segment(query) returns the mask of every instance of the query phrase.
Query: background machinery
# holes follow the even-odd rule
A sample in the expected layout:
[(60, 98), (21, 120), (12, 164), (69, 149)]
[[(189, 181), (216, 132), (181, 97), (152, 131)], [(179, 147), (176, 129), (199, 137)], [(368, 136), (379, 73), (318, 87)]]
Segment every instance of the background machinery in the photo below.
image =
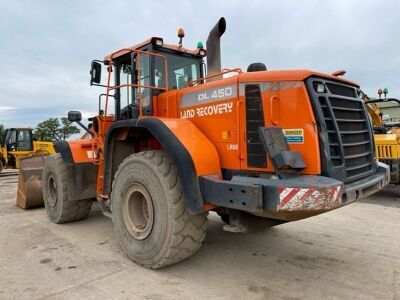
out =
[[(375, 150), (376, 159), (390, 166), (391, 176), (390, 182), (394, 184), (400, 184), (400, 171), (399, 167), (400, 153), (400, 124), (391, 122), (389, 123), (384, 122), (382, 113), (380, 108), (377, 103), (392, 102), (399, 104), (399, 110), (400, 108), (400, 100), (396, 98), (387, 98), (387, 89), (379, 89), (378, 92), (379, 98), (375, 99), (370, 99), (366, 94), (364, 97), (368, 112), (371, 118), (373, 126), (376, 152)], [(385, 96), (382, 98), (382, 93)]]
[[(57, 154), (45, 157), (43, 172), (20, 178), (20, 185), (37, 176), (37, 181), (41, 180), (44, 203), (50, 220), (57, 224), (86, 218), (95, 199), (99, 202), (104, 214), (112, 218), (116, 235), (123, 249), (132, 260), (148, 268), (160, 268), (180, 261), (192, 255), (201, 245), (206, 233), (208, 211), (216, 211), (226, 223), (225, 229), (236, 232), (251, 228), (260, 229), (273, 224), (303, 219), (338, 208), (375, 192), (386, 186), (389, 180), (389, 171), (387, 165), (375, 163), (373, 133), (358, 85), (351, 81), (335, 76), (307, 70), (268, 71), (263, 63), (252, 63), (245, 72), (239, 69), (221, 70), (220, 39), (227, 25), (222, 17), (209, 34), (206, 50), (200, 42), (195, 50), (183, 47), (184, 30), (178, 30), (179, 45), (166, 45), (161, 37), (153, 37), (137, 45), (116, 51), (101, 60), (93, 60), (91, 67), (91, 84), (104, 87), (106, 92), (99, 99), (99, 114), (91, 119), (88, 128), (81, 123), (81, 112), (73, 111), (68, 112), (68, 120), (79, 123), (92, 137), (73, 141), (60, 141), (55, 144)], [(108, 72), (105, 85), (101, 83), (102, 63)], [(207, 75), (203, 58), (207, 57)]]
[(29, 156), (53, 154), (55, 151), (53, 147), (53, 143), (49, 142), (35, 141), (34, 142), (31, 128), (10, 128), (6, 130), (4, 136), (0, 138), (0, 171), (4, 168), (19, 168), (20, 160), (21, 158)]
[[(55, 152), (52, 142), (34, 141), (31, 128), (8, 128), (0, 141), (0, 171), (4, 168), (15, 168), (20, 169), (19, 190), (17, 200), (17, 205), (23, 208), (33, 207), (34, 206), (43, 205), (40, 181), (35, 180), (41, 176), (35, 174), (40, 173), (43, 163), (43, 156), (46, 155), (54, 154)], [(26, 197), (20, 195), (30, 194), (30, 203), (26, 201)], [(31, 178), (25, 182), (22, 178)], [(29, 158), (31, 159), (24, 160), (24, 158)], [(36, 166), (40, 167), (37, 169), (34, 167)], [(34, 176), (28, 176), (32, 174)]]

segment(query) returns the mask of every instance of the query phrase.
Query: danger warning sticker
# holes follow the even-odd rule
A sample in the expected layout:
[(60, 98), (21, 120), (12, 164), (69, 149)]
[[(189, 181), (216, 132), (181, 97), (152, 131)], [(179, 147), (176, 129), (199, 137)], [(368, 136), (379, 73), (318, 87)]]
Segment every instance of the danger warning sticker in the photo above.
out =
[(282, 129), (282, 130), (287, 142), (289, 143), (296, 144), (300, 144), (304, 143), (304, 130), (301, 128), (297, 129)]

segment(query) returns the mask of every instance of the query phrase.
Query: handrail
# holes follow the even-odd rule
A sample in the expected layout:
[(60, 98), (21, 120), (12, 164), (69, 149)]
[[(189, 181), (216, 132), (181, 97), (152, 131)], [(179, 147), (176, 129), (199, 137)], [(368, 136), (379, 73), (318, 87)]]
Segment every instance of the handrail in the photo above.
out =
[[(109, 58), (109, 64), (107, 68), (108, 73), (106, 95), (106, 100), (104, 113), (105, 117), (107, 114), (109, 95), (110, 91), (118, 88), (125, 87), (131, 87), (138, 88), (139, 117), (143, 116), (142, 115), (142, 88), (147, 89), (145, 88), (152, 89), (163, 90), (168, 91), (168, 71), (167, 58), (163, 55), (155, 53), (147, 52), (148, 51), (135, 50), (127, 48), (123, 48), (111, 54)], [(125, 84), (117, 86), (110, 86), (111, 81), (112, 65), (114, 56), (121, 52), (126, 52), (126, 54), (133, 53), (137, 53), (137, 68), (138, 72), (137, 76), (138, 84)], [(147, 55), (161, 58), (163, 60), (165, 72), (164, 76), (165, 88), (143, 85), (140, 83), (141, 71), (141, 66), (140, 61), (141, 55)], [(105, 124), (103, 122), (103, 133)]]
[(163, 90), (167, 91), (168, 89), (169, 88), (157, 87), (145, 85), (135, 84), (121, 84), (123, 85), (115, 86), (110, 87), (110, 90), (112, 90), (123, 87), (134, 87), (138, 88), (139, 86), (143, 88), (146, 88), (158, 90)]
[(400, 105), (400, 100), (396, 98), (385, 98), (383, 99), (377, 99), (367, 100), (364, 102), (369, 103), (380, 103), (391, 102), (395, 102)]
[(239, 73), (239, 74), (243, 72), (241, 68), (236, 68), (232, 69), (224, 69), (220, 72), (215, 74), (210, 75), (197, 79), (193, 80), (188, 83), (188, 86), (192, 86), (195, 82), (197, 84), (200, 80), (200, 82), (210, 78), (216, 77), (222, 75), (233, 72)]

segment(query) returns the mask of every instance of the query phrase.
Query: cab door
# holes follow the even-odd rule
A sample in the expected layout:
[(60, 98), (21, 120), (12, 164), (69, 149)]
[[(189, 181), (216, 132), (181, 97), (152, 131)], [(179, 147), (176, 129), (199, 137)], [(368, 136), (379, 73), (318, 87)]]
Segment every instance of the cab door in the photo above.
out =
[(22, 151), (33, 151), (33, 147), (32, 132), (30, 129), (18, 129), (17, 132), (17, 150)]
[(7, 149), (7, 151), (16, 151), (17, 149), (17, 130), (15, 129), (8, 129), (6, 132), (5, 145)]

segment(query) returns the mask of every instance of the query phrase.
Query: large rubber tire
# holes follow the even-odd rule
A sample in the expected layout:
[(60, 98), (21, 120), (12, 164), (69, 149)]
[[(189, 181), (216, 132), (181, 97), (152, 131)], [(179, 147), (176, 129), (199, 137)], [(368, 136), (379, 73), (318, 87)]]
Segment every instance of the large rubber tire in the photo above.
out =
[[(154, 269), (164, 267), (181, 261), (192, 255), (200, 248), (205, 237), (207, 224), (207, 212), (196, 215), (189, 215), (186, 209), (186, 200), (183, 194), (179, 177), (175, 165), (164, 151), (147, 151), (130, 155), (120, 165), (114, 179), (111, 198), (112, 210), (112, 218), (116, 235), (123, 249), (131, 260), (145, 267)], [(142, 202), (143, 209), (139, 207)]]
[(51, 221), (57, 224), (80, 220), (86, 218), (90, 212), (93, 201), (93, 199), (74, 201), (68, 201), (68, 179), (67, 166), (62, 159), (60, 154), (58, 153), (46, 157), (42, 175), (42, 186), (44, 202), (48, 215)]

